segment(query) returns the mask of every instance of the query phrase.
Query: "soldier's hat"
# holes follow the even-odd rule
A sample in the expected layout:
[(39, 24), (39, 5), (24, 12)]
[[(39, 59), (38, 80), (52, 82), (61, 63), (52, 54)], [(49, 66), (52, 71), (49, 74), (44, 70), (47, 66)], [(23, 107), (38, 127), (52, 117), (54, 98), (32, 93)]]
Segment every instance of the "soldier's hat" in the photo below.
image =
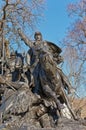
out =
[(35, 35), (41, 35), (42, 36), (41, 32), (37, 31), (36, 33), (35, 31), (34, 38), (37, 36)]

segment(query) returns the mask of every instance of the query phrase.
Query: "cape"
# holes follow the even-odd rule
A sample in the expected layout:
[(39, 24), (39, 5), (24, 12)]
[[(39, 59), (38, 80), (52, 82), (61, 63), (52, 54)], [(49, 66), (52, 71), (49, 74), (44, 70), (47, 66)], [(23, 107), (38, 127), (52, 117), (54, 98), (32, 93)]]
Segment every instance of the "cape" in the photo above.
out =
[(46, 41), (46, 42), (48, 46), (50, 51), (54, 54), (55, 53), (60, 54), (62, 51), (60, 47), (49, 41)]

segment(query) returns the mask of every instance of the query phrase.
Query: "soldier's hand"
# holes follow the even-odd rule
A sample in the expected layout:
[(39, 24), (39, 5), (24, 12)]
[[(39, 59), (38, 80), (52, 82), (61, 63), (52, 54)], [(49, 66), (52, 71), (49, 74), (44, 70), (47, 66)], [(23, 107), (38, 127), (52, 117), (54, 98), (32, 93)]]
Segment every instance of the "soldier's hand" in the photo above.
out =
[(19, 28), (17, 30), (19, 34), (21, 31), (21, 29)]

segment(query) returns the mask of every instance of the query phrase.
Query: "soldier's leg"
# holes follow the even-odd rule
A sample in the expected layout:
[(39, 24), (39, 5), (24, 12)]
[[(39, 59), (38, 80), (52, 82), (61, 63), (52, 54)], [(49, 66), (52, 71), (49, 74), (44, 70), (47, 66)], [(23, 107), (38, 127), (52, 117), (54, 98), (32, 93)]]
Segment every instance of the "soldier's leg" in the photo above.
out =
[(38, 73), (34, 73), (33, 76), (33, 80), (34, 84), (33, 89), (33, 93), (34, 93), (38, 94), (39, 92), (39, 78)]

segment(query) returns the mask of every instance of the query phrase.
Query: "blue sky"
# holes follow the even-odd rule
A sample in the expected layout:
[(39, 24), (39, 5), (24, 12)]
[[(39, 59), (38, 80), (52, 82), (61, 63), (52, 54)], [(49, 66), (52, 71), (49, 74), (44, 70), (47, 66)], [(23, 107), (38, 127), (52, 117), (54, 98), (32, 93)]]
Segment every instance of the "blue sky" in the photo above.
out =
[(60, 42), (58, 41), (61, 41), (64, 37), (66, 33), (67, 29), (70, 24), (71, 20), (68, 16), (67, 11), (67, 5), (71, 2), (75, 2), (78, 0), (46, 0), (46, 8), (44, 12), (44, 20), (40, 23), (39, 27), (37, 27), (38, 30), (42, 32), (43, 36), (44, 41), (45, 40), (48, 40), (54, 42), (54, 43), (59, 45)]

